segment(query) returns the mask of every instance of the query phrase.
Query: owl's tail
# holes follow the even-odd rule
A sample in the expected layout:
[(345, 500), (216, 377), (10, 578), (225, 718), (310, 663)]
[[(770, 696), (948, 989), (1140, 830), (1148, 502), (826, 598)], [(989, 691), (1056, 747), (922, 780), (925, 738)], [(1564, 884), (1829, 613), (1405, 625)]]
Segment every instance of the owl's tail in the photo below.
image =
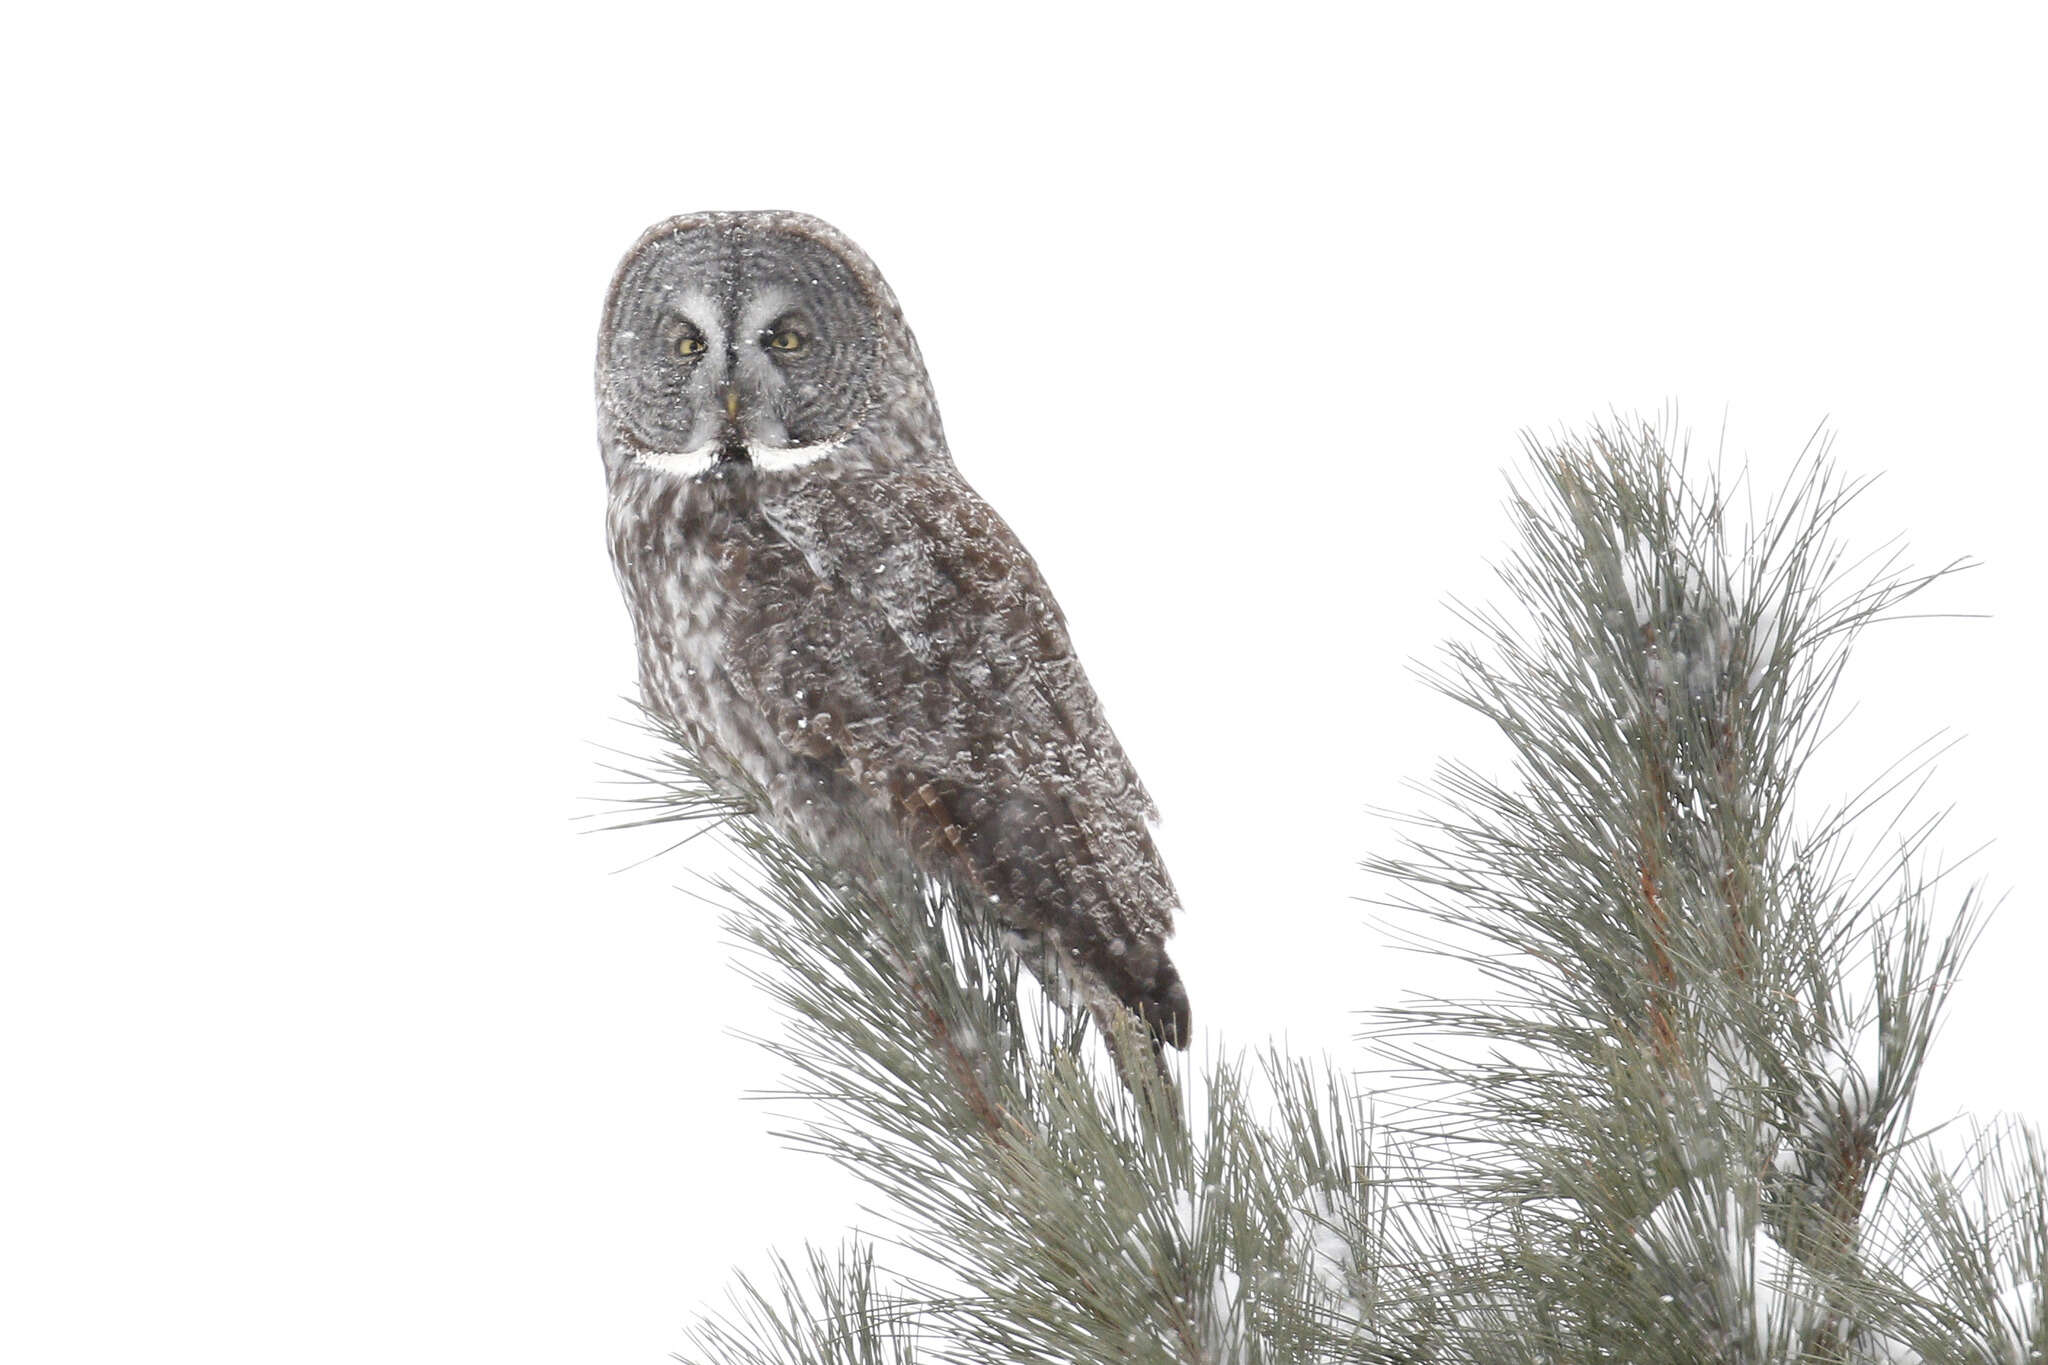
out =
[(1092, 935), (1075, 940), (1054, 930), (1010, 927), (1005, 939), (1050, 994), (1071, 1006), (1084, 1005), (1093, 1014), (1106, 1040), (1116, 1035), (1115, 1017), (1120, 1013), (1134, 1014), (1145, 1027), (1152, 1052), (1160, 1057), (1168, 1047), (1185, 1049), (1192, 1042), (1191, 1005), (1180, 975), (1157, 941), (1129, 949), (1123, 940), (1113, 940), (1122, 951), (1112, 952)]
[(1089, 951), (1093, 944), (1076, 945), (1083, 977), (1094, 982), (1096, 996), (1112, 996), (1116, 1004), (1138, 1016), (1146, 1027), (1153, 1054), (1162, 1057), (1167, 1047), (1186, 1049), (1192, 1038), (1190, 1000), (1176, 968), (1156, 941), (1119, 954)]
[[(1121, 1080), (1136, 1095), (1142, 1096), (1155, 1090), (1169, 1101), (1164, 1115), (1185, 1115), (1176, 1079), (1167, 1058), (1167, 1047), (1186, 1048), (1191, 1041), (1191, 1012), (1186, 991), (1174, 967), (1160, 954), (1158, 971), (1150, 985), (1142, 991), (1119, 990), (1115, 999), (1098, 991), (1089, 1006)], [(1145, 1024), (1147, 1048), (1133, 1047), (1128, 1022), (1133, 1013)]]
[(1157, 972), (1149, 987), (1141, 989), (1134, 1000), (1127, 998), (1125, 1003), (1133, 1005), (1148, 1029), (1156, 1053), (1168, 1045), (1185, 1050), (1191, 1039), (1191, 1004), (1176, 968), (1162, 954)]

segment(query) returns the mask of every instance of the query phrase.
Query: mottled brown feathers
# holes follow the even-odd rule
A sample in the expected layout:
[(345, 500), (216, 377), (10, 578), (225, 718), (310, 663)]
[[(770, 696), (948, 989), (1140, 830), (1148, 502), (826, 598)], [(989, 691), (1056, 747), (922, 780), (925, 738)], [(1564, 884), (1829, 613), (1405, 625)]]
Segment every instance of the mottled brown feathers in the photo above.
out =
[[(859, 249), (815, 220), (779, 215), (697, 215), (651, 229), (619, 271), (599, 348), (600, 429), (609, 477), (611, 552), (638, 633), (642, 687), (649, 704), (715, 745), (769, 795), (772, 818), (832, 860), (858, 866), (879, 854), (951, 881), (1018, 935), (1027, 962), (1096, 1002), (1108, 997), (1140, 1013), (1158, 1041), (1187, 1042), (1188, 1000), (1163, 947), (1178, 901), (1146, 826), (1154, 810), (1074, 655), (1062, 617), (1028, 552), (953, 468), (917, 349), (886, 285)], [(806, 329), (794, 361), (766, 354), (754, 333), (770, 315), (782, 329)], [(679, 326), (716, 340), (687, 364), (659, 346)], [(657, 339), (644, 358), (634, 344), (643, 334)], [(675, 405), (660, 411), (621, 411), (645, 403)]]

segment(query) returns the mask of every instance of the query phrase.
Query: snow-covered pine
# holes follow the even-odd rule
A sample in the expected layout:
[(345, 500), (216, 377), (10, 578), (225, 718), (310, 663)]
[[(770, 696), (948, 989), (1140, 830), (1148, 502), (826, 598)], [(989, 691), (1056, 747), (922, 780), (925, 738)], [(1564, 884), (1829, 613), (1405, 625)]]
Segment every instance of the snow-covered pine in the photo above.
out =
[(1802, 818), (1793, 801), (1858, 633), (1938, 576), (1844, 555), (1831, 524), (1855, 492), (1815, 450), (1781, 494), (1750, 515), (1711, 470), (1693, 477), (1681, 442), (1645, 423), (1530, 446), (1530, 469), (1510, 502), (1522, 546), (1501, 570), (1513, 607), (1461, 613), (1475, 640), (1452, 645), (1434, 683), (1496, 724), (1515, 757), (1505, 777), (1448, 764), (1405, 852), (1372, 861), (1398, 936), (1490, 979), (1492, 994), (1383, 1009), (1366, 1041), (1384, 1082), (1368, 1095), (1345, 1064), (1193, 1054), (1169, 1081), (1136, 1068), (1126, 1087), (1087, 1023), (1036, 992), (985, 920), (929, 884), (884, 901), (757, 819), (747, 793), (718, 789), (679, 733), (663, 731), (635, 816), (712, 825), (749, 860), (751, 878), (717, 886), (753, 978), (784, 1007), (789, 1028), (771, 1043), (804, 1114), (786, 1136), (866, 1180), (888, 1225), (881, 1270), (866, 1246), (775, 1271), (773, 1293), (742, 1279), (730, 1314), (705, 1320), (690, 1359), (709, 1365), (907, 1365), (914, 1362), (1693, 1365), (1708, 1361), (2011, 1365), (2048, 1358), (2048, 1163), (2033, 1132), (2001, 1129), (1947, 1165), (1910, 1125), (1913, 1090), (1979, 915), (1975, 894), (1939, 904), (1924, 853), (1933, 823), (1905, 824), (1885, 800), (1918, 770), (1909, 764), (1845, 807)]
[(1926, 1296), (1887, 1254), (1905, 1245), (1911, 1101), (1939, 1016), (1980, 918), (1975, 892), (1941, 905), (1924, 853), (1934, 822), (1906, 823), (1894, 799), (1919, 767), (1883, 775), (1847, 806), (1808, 816), (1794, 807), (1802, 771), (1827, 732), (1851, 644), (1943, 573), (1911, 573), (1895, 551), (1853, 560), (1833, 527), (1859, 487), (1837, 476), (1821, 442), (1760, 511), (1742, 481), (1691, 468), (1682, 439), (1642, 422), (1529, 445), (1530, 470), (1510, 499), (1521, 545), (1501, 569), (1511, 605), (1459, 613), (1475, 639), (1454, 644), (1430, 681), (1495, 724), (1512, 756), (1504, 775), (1448, 764), (1403, 853), (1374, 860), (1398, 932), (1466, 962), (1495, 988), (1482, 999), (1426, 999), (1381, 1012), (1375, 1040), (1413, 1101), (1382, 1137), (1434, 1155), (1431, 1184), (1459, 1194), (1478, 1237), (1468, 1254), (1496, 1339), (1468, 1359), (1508, 1362), (2004, 1359), (1925, 1354), (1933, 1334), (1907, 1331)]

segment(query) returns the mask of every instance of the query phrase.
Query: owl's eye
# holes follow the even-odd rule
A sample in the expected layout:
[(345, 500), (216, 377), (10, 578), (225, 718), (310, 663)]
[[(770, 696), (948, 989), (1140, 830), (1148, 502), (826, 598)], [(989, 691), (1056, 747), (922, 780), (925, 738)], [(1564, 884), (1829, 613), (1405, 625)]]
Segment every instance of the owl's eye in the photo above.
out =
[(676, 350), (679, 355), (686, 358), (693, 358), (706, 350), (706, 344), (701, 338), (693, 334), (685, 334), (676, 342)]
[(773, 349), (784, 352), (795, 352), (804, 346), (804, 337), (792, 328), (784, 328), (773, 333), (768, 339), (766, 344)]

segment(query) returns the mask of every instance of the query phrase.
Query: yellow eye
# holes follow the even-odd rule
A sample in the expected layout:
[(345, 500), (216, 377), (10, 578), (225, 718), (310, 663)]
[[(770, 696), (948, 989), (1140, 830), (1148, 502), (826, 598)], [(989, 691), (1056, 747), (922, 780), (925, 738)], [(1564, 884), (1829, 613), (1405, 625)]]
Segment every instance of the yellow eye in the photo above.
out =
[(773, 334), (766, 343), (773, 349), (786, 352), (792, 352), (802, 348), (805, 339), (793, 329), (784, 329)]
[(693, 357), (705, 351), (706, 345), (702, 339), (694, 335), (685, 335), (677, 341), (676, 348), (678, 354), (685, 357)]

